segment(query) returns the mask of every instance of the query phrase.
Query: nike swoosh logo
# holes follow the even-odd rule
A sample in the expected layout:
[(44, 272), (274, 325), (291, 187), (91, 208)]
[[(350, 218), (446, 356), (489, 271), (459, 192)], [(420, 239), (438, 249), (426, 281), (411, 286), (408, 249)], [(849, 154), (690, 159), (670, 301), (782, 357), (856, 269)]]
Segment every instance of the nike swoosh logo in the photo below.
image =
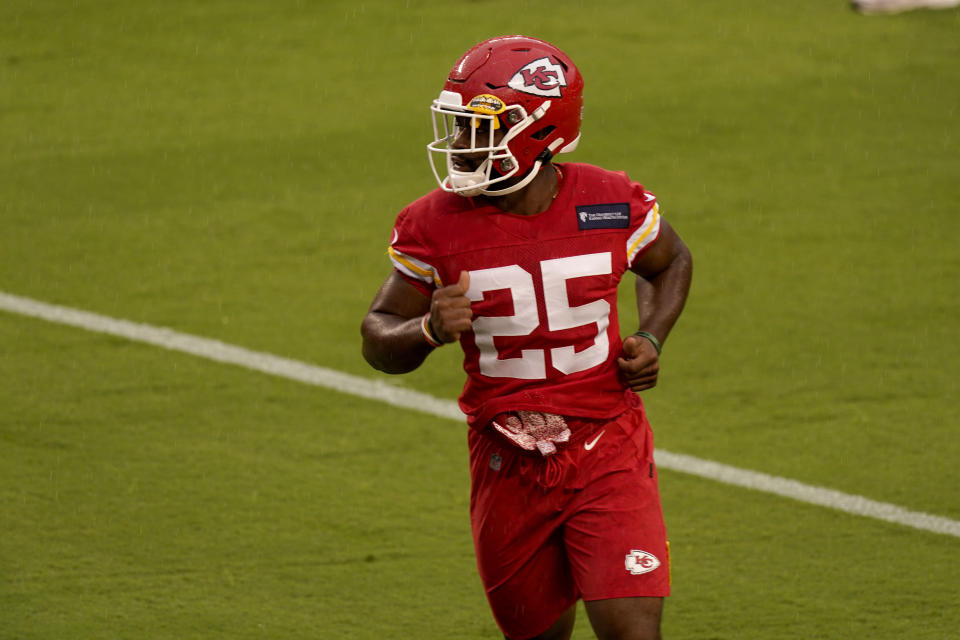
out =
[(588, 451), (592, 449), (596, 445), (599, 440), (604, 434), (606, 430), (602, 430), (592, 441), (584, 443), (584, 449)]

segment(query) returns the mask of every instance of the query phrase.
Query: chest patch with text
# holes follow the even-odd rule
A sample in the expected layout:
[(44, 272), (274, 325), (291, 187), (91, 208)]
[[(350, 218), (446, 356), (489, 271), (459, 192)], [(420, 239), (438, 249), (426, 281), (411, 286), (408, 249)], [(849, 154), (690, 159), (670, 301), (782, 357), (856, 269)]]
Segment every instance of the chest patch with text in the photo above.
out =
[(604, 229), (619, 229), (628, 228), (630, 224), (630, 203), (622, 203), (613, 203), (576, 206), (577, 219), (580, 230)]

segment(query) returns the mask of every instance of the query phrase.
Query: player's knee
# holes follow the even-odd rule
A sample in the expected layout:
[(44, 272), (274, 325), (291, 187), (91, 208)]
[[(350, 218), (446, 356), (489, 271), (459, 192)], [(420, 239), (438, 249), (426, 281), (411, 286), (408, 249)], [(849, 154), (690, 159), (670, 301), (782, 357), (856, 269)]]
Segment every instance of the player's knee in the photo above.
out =
[(662, 598), (625, 598), (587, 603), (587, 610), (594, 630), (599, 640), (661, 640), (660, 625), (662, 605)]
[(645, 627), (636, 627), (624, 625), (616, 625), (612, 628), (608, 628), (602, 631), (595, 629), (598, 640), (661, 640), (659, 625), (649, 625)]
[[(576, 612), (575, 607), (570, 607), (548, 630), (528, 640), (569, 640), (573, 630)], [(515, 640), (508, 637), (505, 640)]]
[(599, 640), (661, 640), (659, 624), (646, 624), (642, 626), (635, 626), (628, 624), (614, 624), (603, 628), (593, 628)]

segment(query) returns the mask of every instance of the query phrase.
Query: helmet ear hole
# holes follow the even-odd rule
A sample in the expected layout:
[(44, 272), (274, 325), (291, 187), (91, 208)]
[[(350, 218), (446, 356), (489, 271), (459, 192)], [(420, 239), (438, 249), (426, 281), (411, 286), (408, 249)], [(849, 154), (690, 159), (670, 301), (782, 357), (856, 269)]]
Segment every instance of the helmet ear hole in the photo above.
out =
[(557, 128), (553, 125), (549, 125), (545, 127), (532, 134), (531, 137), (536, 140), (541, 141), (545, 139), (545, 138)]

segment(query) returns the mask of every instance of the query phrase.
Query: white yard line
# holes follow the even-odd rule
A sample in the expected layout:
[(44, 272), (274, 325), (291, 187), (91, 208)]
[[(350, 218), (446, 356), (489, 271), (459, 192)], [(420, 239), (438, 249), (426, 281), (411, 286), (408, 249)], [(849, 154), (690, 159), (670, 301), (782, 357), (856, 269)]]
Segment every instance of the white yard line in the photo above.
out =
[[(0, 292), (0, 310), (128, 339), (309, 384), (452, 420), (463, 421), (463, 415), (455, 402), (394, 386), (385, 382), (351, 375), (326, 368), (164, 328), (119, 319)], [(902, 507), (770, 475), (659, 449), (656, 453), (656, 462), (662, 468), (698, 476), (723, 483), (773, 494), (812, 504), (936, 533), (960, 537), (960, 521), (921, 512), (911, 511)]]

